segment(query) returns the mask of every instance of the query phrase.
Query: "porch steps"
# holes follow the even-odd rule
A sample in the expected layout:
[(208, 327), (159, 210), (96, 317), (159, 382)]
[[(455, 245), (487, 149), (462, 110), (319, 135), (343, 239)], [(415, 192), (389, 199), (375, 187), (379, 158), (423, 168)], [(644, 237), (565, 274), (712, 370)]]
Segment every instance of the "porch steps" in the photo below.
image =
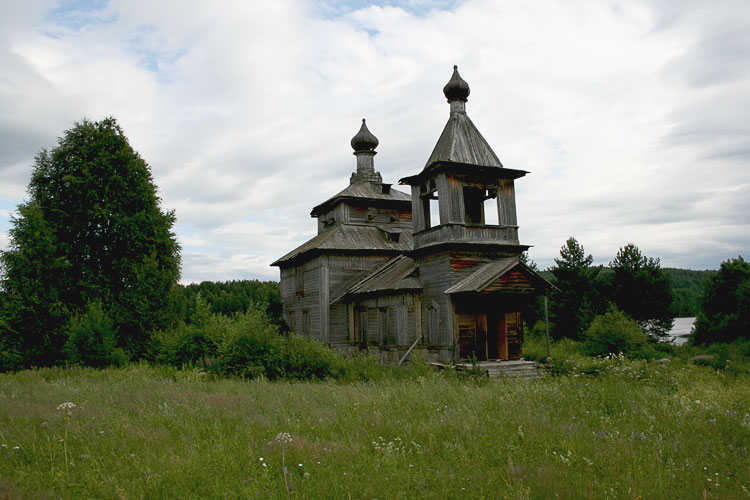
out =
[[(484, 361), (478, 362), (478, 366), (490, 378), (511, 377), (515, 377), (527, 379), (535, 379), (540, 377), (540, 372), (536, 362), (520, 359), (522, 360), (496, 361)], [(457, 370), (466, 371), (471, 370), (473, 367), (471, 363), (460, 363), (456, 365)]]

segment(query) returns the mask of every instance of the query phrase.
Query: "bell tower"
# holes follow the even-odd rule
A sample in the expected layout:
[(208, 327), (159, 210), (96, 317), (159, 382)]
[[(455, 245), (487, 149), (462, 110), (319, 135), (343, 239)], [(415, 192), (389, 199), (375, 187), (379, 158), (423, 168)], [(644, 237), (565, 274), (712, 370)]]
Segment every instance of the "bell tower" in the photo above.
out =
[(505, 168), (466, 113), (466, 104), (470, 91), (469, 85), (463, 80), (455, 65), (452, 77), (442, 90), (450, 106), (450, 116), (423, 170), (419, 174), (401, 179), (399, 183), (411, 185), (414, 239), (415, 251), (459, 246), (467, 250), (490, 249), (517, 256), (529, 247), (519, 244), (516, 212), (514, 180), (523, 176), (528, 172)]

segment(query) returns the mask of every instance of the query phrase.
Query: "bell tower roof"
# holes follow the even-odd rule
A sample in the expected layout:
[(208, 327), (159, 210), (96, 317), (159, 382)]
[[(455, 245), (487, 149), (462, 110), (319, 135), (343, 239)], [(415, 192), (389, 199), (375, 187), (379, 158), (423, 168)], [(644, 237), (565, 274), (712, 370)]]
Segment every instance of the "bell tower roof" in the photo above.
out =
[(503, 168), (502, 163), (466, 113), (465, 105), (470, 91), (468, 83), (462, 79), (457, 69), (455, 65), (451, 79), (445, 86), (443, 91), (450, 105), (450, 116), (425, 166), (428, 167), (438, 162), (449, 162), (492, 167)]

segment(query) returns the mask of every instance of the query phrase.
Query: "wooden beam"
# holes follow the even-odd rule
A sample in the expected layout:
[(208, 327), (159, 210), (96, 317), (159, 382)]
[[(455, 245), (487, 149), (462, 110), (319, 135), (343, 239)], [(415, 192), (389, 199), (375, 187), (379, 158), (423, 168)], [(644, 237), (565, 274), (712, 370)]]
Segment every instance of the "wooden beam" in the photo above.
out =
[(550, 351), (550, 339), (549, 330), (548, 307), (548, 298), (545, 294), (544, 299), (545, 320), (546, 330), (547, 355), (548, 359), (551, 356)]
[(419, 335), (407, 351), (402, 358), (398, 361), (397, 366), (400, 366), (409, 355), (417, 344), (421, 339), (421, 335)]

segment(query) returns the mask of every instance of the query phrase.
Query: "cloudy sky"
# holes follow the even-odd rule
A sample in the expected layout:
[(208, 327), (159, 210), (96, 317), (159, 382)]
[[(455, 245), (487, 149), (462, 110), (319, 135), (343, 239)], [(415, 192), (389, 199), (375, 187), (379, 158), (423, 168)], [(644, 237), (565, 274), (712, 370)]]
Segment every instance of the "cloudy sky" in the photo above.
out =
[(442, 91), (455, 63), (472, 90), (466, 110), (506, 167), (532, 172), (516, 183), (521, 242), (532, 245), (531, 256), (542, 268), (549, 266), (567, 237), (574, 236), (604, 265), (629, 241), (668, 267), (715, 268), (725, 259), (750, 252), (750, 2), (739, 1), (641, 0), (613, 1), (568, 0), (490, 1), (241, 0), (233, 1), (74, 0), (68, 1), (0, 0), (0, 248), (7, 248), (10, 219), (25, 195), (34, 155), (82, 118), (116, 117), (135, 148), (151, 166), (165, 208), (177, 210), (176, 232), (183, 249), (182, 280), (278, 279), (278, 270), (267, 265), (316, 233), (310, 209), (345, 187), (356, 164), (349, 143), (364, 116), (380, 143), (375, 165), (388, 183), (421, 171), (449, 115)]

